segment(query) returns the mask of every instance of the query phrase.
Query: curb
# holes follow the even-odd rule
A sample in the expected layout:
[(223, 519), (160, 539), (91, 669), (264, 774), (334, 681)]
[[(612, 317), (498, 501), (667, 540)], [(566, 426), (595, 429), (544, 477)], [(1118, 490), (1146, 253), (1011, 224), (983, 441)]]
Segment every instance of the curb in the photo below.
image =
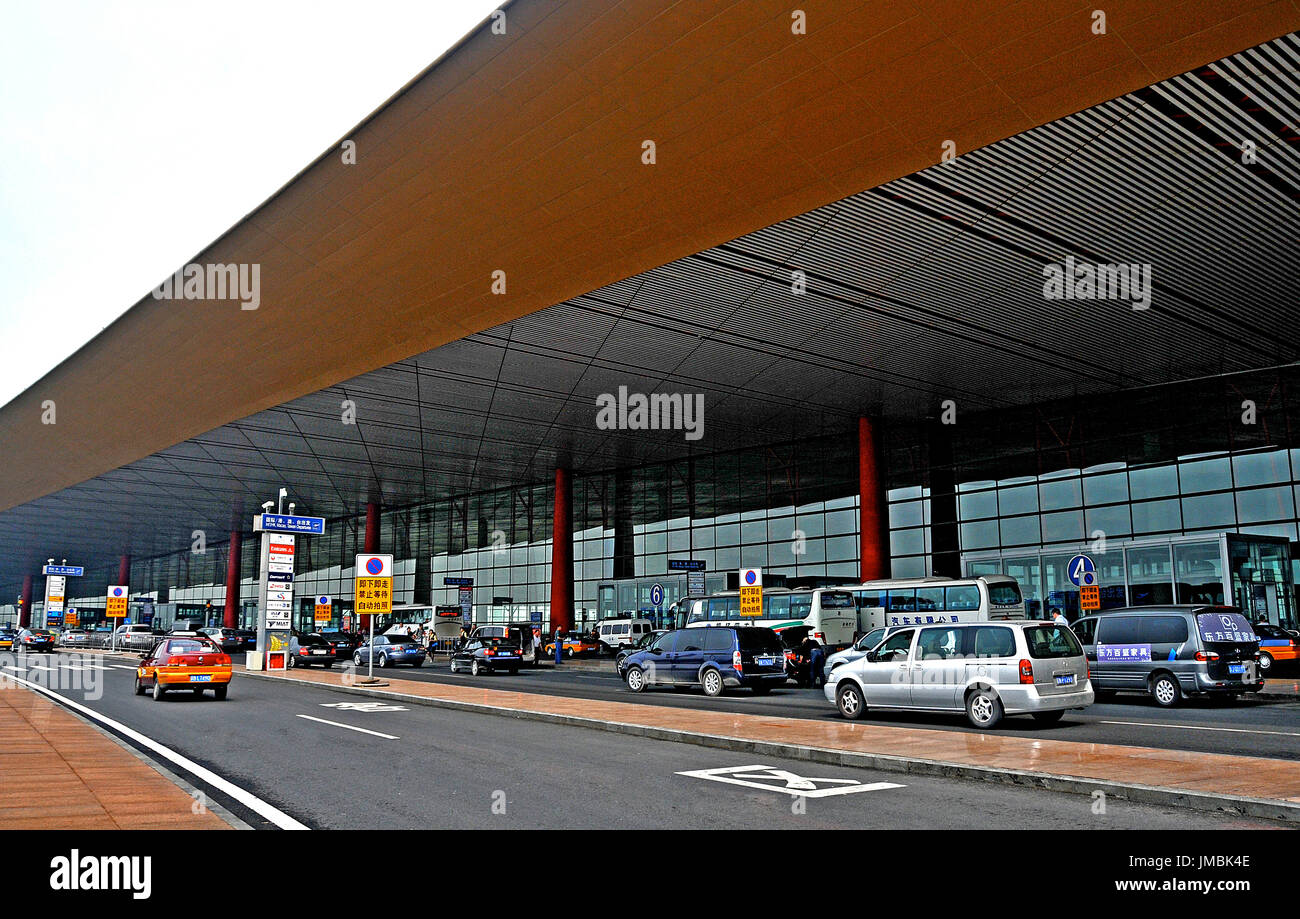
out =
[(1121, 801), (1188, 808), (1199, 811), (1300, 823), (1300, 804), (1279, 800), (1171, 789), (1164, 787), (1021, 770), (1008, 770), (885, 754), (812, 747), (543, 712), (535, 712), (485, 704), (412, 695), (395, 690), (380, 690), (319, 683), (253, 671), (240, 671), (244, 675), (258, 679), (300, 682), (354, 694), (387, 699), (399, 698), (413, 704), (571, 726), (739, 752), (777, 755), (797, 760), (943, 778), (962, 778), (1090, 796), (1098, 792)]

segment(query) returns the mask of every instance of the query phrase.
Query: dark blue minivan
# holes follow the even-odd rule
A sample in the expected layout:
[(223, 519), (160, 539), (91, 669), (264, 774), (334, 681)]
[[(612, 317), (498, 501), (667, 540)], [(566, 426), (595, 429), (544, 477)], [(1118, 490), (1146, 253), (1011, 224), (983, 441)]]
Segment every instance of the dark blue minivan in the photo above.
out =
[(728, 685), (749, 687), (758, 695), (786, 682), (784, 647), (776, 633), (763, 625), (746, 627), (697, 627), (678, 629), (665, 633), (647, 647), (628, 656), (623, 669), (624, 681), (633, 692), (641, 692), (653, 685), (700, 685), (708, 696), (720, 696)]

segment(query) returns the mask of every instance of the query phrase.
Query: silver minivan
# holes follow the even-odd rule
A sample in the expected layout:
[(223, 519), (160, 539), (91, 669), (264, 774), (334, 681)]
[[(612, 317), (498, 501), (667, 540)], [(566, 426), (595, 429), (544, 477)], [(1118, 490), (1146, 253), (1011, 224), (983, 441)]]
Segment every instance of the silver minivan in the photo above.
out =
[(993, 728), (1006, 715), (1028, 713), (1044, 724), (1058, 721), (1067, 709), (1083, 708), (1093, 703), (1094, 695), (1082, 646), (1068, 627), (1041, 621), (1019, 620), (1015, 621), (937, 624), (898, 629), (871, 652), (828, 671), (824, 694), (846, 719), (859, 719), (868, 709), (963, 712), (976, 728)]
[(1176, 706), (1184, 696), (1213, 694), (1228, 698), (1259, 691), (1265, 686), (1258, 664), (1259, 639), (1247, 619), (1233, 606), (1168, 605), (1164, 606), (1120, 608), (1081, 617), (1071, 625), (1089, 657), (1095, 689), (1100, 695), (1129, 690), (1148, 694), (1162, 707)]

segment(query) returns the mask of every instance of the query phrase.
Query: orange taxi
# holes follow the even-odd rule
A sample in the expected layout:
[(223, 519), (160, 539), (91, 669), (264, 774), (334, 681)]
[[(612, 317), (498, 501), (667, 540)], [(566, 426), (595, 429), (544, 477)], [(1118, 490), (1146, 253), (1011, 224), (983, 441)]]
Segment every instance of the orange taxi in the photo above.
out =
[(177, 690), (188, 690), (198, 695), (209, 689), (213, 691), (217, 700), (225, 700), (232, 675), (231, 657), (206, 635), (196, 633), (190, 636), (168, 636), (160, 639), (151, 651), (142, 655), (135, 682), (135, 693), (142, 696), (151, 690), (154, 700), (160, 700), (166, 692)]
[[(563, 656), (567, 658), (577, 656), (598, 654), (600, 650), (600, 644), (590, 636), (573, 633), (560, 636), (563, 650)], [(545, 645), (543, 650), (546, 657), (553, 658), (555, 653), (555, 640), (551, 639)]]

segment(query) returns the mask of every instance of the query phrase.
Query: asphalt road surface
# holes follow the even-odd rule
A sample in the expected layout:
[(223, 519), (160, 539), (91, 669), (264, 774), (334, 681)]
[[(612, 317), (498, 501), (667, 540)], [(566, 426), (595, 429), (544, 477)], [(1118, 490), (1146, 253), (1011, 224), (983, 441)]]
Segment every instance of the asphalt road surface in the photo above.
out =
[[(1190, 699), (1173, 709), (1162, 709), (1146, 696), (1125, 693), (1110, 701), (1067, 713), (1060, 723), (1045, 728), (1027, 716), (1006, 718), (996, 732), (1017, 735), (1040, 735), (1055, 740), (1114, 744), (1300, 760), (1300, 702), (1263, 700), (1247, 696), (1232, 702), (1213, 699)], [(467, 673), (451, 674), (444, 658), (416, 669), (401, 666), (383, 673), (387, 677), (472, 685), (606, 701), (622, 701), (719, 711), (822, 720), (840, 717), (819, 689), (802, 689), (792, 683), (761, 698), (744, 689), (731, 689), (721, 698), (709, 699), (697, 688), (684, 689), (662, 688), (633, 695), (612, 670), (598, 672), (547, 665), (522, 668), (517, 675), (493, 674), (474, 677)], [(868, 723), (976, 733), (963, 715), (869, 712), (865, 718)]]
[[(554, 828), (665, 829), (730, 828), (814, 829), (837, 828), (1240, 828), (1278, 826), (1270, 822), (1110, 800), (1099, 815), (1090, 796), (806, 763), (512, 718), (377, 701), (323, 687), (236, 676), (227, 702), (180, 692), (158, 701), (134, 695), (131, 662), (109, 657), (75, 672), (61, 655), (28, 657), (4, 672), (50, 684), (53, 673), (31, 667), (58, 667), (64, 677), (74, 673), (99, 691), (60, 687), (56, 691), (170, 748), (313, 828)], [(224, 794), (213, 792), (211, 798), (253, 826), (269, 826), (263, 818)], [(500, 678), (500, 684), (539, 686), (558, 675), (545, 672), (523, 679)]]

